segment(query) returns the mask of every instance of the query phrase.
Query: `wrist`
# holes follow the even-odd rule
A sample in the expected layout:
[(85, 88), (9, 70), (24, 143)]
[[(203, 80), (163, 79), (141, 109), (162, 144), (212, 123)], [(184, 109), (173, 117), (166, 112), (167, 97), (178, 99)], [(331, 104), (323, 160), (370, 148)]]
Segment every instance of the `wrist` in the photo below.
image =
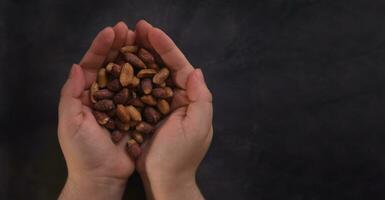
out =
[(167, 175), (165, 172), (161, 175), (154, 175), (150, 173), (142, 173), (141, 175), (145, 188), (148, 199), (155, 199), (159, 200), (168, 199), (174, 200), (172, 199), (204, 199), (200, 191), (195, 178), (195, 174), (173, 174)]
[(64, 187), (59, 197), (59, 199), (63, 200), (68, 199), (93, 199), (97, 200), (106, 199), (121, 199), (123, 195), (125, 188), (126, 181), (113, 178), (101, 177), (84, 178), (80, 178), (68, 177)]

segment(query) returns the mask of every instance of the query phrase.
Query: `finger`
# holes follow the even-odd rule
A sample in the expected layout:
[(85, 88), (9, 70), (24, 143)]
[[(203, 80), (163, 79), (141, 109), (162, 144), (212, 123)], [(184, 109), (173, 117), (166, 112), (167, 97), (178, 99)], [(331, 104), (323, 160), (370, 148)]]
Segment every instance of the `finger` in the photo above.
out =
[(104, 63), (113, 43), (115, 35), (114, 31), (111, 27), (107, 27), (100, 32), (98, 34), (95, 38), (90, 47), (83, 57), (80, 62), (81, 67), (84, 69), (84, 73), (86, 84), (85, 84), (87, 89), (88, 88), (96, 78), (97, 71), (103, 64)]
[(136, 35), (136, 42), (137, 44), (142, 46), (148, 49), (152, 49), (152, 47), (148, 39), (148, 36), (149, 30), (153, 28), (149, 23), (144, 20), (140, 20), (136, 25), (135, 33)]
[(120, 48), (125, 44), (127, 35), (128, 29), (125, 23), (123, 22), (119, 22), (113, 27), (115, 38), (114, 36), (114, 41), (111, 47), (111, 49), (107, 56), (107, 62), (111, 62), (115, 60), (119, 53)]
[(175, 83), (181, 88), (184, 89), (186, 88), (186, 83), (189, 75), (194, 69), (188, 61), (184, 55), (175, 44), (163, 31), (157, 28), (150, 28), (148, 34), (148, 39), (151, 45), (154, 49), (161, 57), (162, 59), (172, 72)]
[(59, 105), (59, 121), (70, 126), (69, 124), (76, 123), (80, 123), (82, 115), (82, 103), (80, 99), (79, 99), (84, 89), (85, 85), (85, 81), (83, 71), (79, 65), (75, 64), (72, 67), (69, 78), (64, 85), (61, 91), (61, 95)]
[(186, 115), (183, 122), (185, 126), (190, 128), (197, 129), (197, 132), (204, 133), (208, 133), (212, 123), (212, 96), (204, 81), (203, 75), (200, 69), (196, 69), (190, 76), (187, 83), (187, 94), (190, 101), (191, 102), (187, 108)]
[(91, 100), (90, 99), (90, 94), (89, 90), (84, 90), (81, 95), (80, 99), (83, 105), (90, 107), (92, 104)]
[(128, 29), (126, 39), (125, 45), (131, 45), (135, 44), (135, 39), (136, 37), (135, 32), (131, 31), (133, 30)]
[(185, 90), (181, 90), (179, 89), (174, 92), (174, 96), (171, 103), (171, 111), (173, 111), (181, 107), (186, 106), (191, 102), (189, 100), (187, 94)]

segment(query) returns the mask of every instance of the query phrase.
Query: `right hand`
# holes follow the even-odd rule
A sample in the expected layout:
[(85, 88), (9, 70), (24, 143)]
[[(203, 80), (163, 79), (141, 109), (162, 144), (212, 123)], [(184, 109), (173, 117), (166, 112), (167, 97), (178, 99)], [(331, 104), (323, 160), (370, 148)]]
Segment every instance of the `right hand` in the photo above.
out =
[(197, 169), (207, 151), (213, 137), (212, 118), (213, 113), (212, 106), (212, 96), (205, 83), (201, 69), (194, 69), (182, 53), (165, 33), (159, 29), (153, 27), (143, 20), (136, 25), (136, 35), (137, 43), (147, 48), (155, 50), (160, 56), (170, 70), (176, 85), (180, 88), (173, 100), (172, 107), (176, 108), (157, 130), (151, 138), (143, 146), (142, 153), (137, 162), (138, 170), (145, 184), (146, 191), (149, 198), (164, 199), (201, 199), (203, 198), (196, 184), (195, 178)]

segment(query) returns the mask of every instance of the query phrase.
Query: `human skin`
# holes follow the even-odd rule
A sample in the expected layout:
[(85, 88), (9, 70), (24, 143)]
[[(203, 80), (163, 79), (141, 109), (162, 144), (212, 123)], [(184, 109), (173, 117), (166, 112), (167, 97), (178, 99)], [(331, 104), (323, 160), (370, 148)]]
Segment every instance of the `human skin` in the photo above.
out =
[[(120, 22), (112, 28), (108, 27), (104, 29), (97, 35), (89, 49), (79, 64), (74, 64), (69, 77), (62, 89), (59, 107), (59, 119), (58, 134), (61, 147), (66, 160), (68, 171), (68, 177), (59, 199), (121, 199), (127, 180), (135, 169), (135, 165), (142, 178), (148, 199), (204, 199), (195, 181), (196, 170), (207, 151), (213, 135), (212, 122), (212, 96), (205, 83), (201, 69), (194, 69), (171, 39), (162, 31), (142, 20), (137, 23), (135, 32), (131, 31), (124, 23)], [(116, 145), (111, 141), (108, 131), (98, 125), (91, 112), (88, 89), (96, 77), (97, 70), (107, 62), (114, 60), (121, 46), (134, 44), (134, 42), (157, 52), (170, 70), (173, 78), (178, 88), (171, 106), (174, 111), (162, 123), (154, 134), (142, 147), (142, 153), (136, 162), (127, 155), (126, 147), (127, 136)]]

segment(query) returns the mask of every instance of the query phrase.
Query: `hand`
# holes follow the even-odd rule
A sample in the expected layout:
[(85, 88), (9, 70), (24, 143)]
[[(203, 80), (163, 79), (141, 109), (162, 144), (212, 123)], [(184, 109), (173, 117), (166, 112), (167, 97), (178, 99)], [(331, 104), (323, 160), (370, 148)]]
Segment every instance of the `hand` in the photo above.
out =
[(195, 179), (196, 171), (200, 163), (207, 151), (213, 135), (212, 122), (212, 96), (204, 81), (203, 75), (200, 69), (194, 69), (174, 43), (162, 30), (153, 27), (143, 20), (136, 25), (136, 32), (137, 42), (146, 48), (155, 50), (161, 57), (172, 73), (174, 81), (177, 85), (181, 89), (177, 91), (172, 103), (173, 113), (167, 118), (150, 139), (150, 140), (143, 145), (142, 153), (138, 160), (138, 169), (145, 185), (146, 192), (150, 199), (203, 199), (202, 195), (197, 187)]
[(97, 35), (89, 49), (82, 59), (79, 65), (75, 64), (73, 65), (68, 79), (62, 88), (59, 109), (59, 116), (58, 135), (60, 144), (67, 164), (68, 172), (68, 176), (67, 181), (59, 198), (62, 199), (120, 199), (124, 192), (126, 180), (134, 172), (134, 163), (127, 154), (125, 150), (127, 138), (121, 140), (122, 142), (115, 144), (110, 140), (109, 132), (98, 124), (93, 116), (89, 107), (89, 94), (87, 90), (95, 79), (98, 68), (107, 62), (115, 59), (121, 46), (133, 44), (135, 39), (135, 33), (127, 28), (127, 27), (122, 21), (112, 28), (108, 27), (103, 30)]

